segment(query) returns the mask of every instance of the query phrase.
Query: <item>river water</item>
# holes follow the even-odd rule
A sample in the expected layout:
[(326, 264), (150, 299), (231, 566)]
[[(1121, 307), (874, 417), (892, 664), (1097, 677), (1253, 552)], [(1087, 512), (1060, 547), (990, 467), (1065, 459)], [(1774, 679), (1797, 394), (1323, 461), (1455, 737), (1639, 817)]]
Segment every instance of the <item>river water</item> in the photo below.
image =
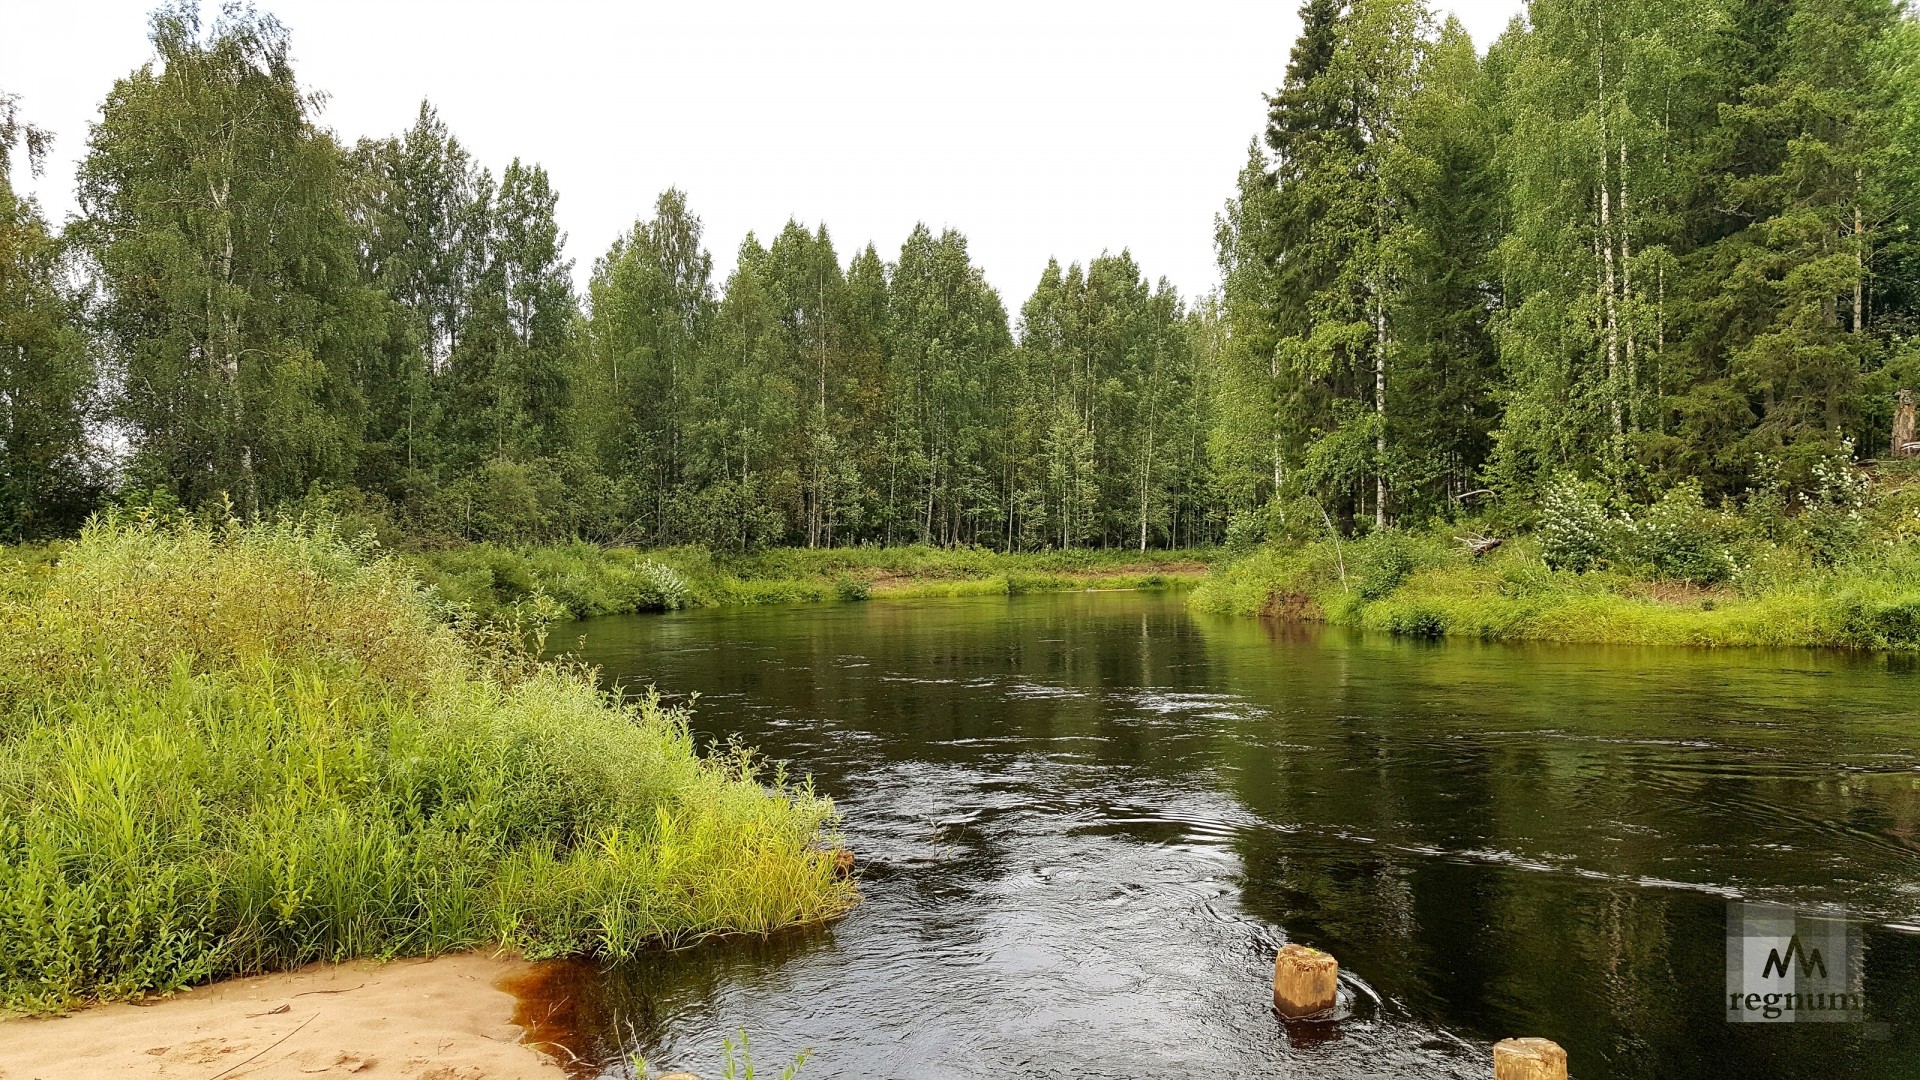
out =
[[(1568, 1048), (1575, 1078), (1920, 1078), (1920, 669), (1908, 658), (1807, 651), (1641, 649), (1412, 641), (1259, 620), (1193, 616), (1178, 593), (1133, 592), (732, 609), (601, 619), (564, 628), (609, 682), (699, 695), (694, 726), (705, 736), (739, 735), (813, 779), (843, 810), (847, 843), (861, 857), (862, 904), (832, 928), (652, 956), (610, 971), (558, 968), (532, 1003), (589, 1075), (632, 1076), (632, 1057), (717, 1077), (723, 1037), (747, 1031), (762, 1078), (803, 1047), (813, 1051), (802, 1077), (1488, 1077), (1491, 1041), (1516, 1034), (1550, 1037)], [(1727, 1023), (1728, 901), (1767, 900), (1857, 921), (1869, 1023)], [(1342, 962), (1342, 1018), (1331, 1024), (1284, 1024), (1270, 1008), (1272, 953), (1288, 939), (1330, 950)]]

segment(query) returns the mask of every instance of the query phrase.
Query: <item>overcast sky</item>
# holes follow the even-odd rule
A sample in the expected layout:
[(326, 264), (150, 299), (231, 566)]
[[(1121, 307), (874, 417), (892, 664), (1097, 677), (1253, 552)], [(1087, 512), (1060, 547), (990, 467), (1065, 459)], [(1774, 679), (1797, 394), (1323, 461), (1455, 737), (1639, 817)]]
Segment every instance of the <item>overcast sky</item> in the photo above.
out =
[[(826, 223), (844, 260), (870, 240), (890, 259), (916, 220), (961, 229), (991, 281), (1017, 311), (1051, 254), (1069, 262), (1128, 247), (1151, 277), (1167, 276), (1187, 296), (1215, 284), (1211, 224), (1263, 119), (1262, 93), (1278, 85), (1297, 26), (1298, 0), (1258, 3), (1091, 0), (856, 2), (679, 0), (673, 3), (409, 3), (402, 0), (262, 0), (290, 28), (298, 78), (331, 96), (320, 120), (347, 140), (405, 129), (423, 96), (434, 102), (455, 134), (496, 174), (514, 155), (546, 165), (561, 195), (557, 211), (582, 282), (596, 256), (670, 185), (686, 189), (723, 274), (748, 229), (767, 239), (789, 218)], [(54, 220), (73, 212), (72, 173), (110, 83), (147, 59), (146, 0), (5, 0), (0, 89), (19, 94), (25, 118), (57, 136), (46, 176), (30, 185)], [(1523, 6), (1521, 0), (1460, 0), (1452, 6), (1482, 49)]]

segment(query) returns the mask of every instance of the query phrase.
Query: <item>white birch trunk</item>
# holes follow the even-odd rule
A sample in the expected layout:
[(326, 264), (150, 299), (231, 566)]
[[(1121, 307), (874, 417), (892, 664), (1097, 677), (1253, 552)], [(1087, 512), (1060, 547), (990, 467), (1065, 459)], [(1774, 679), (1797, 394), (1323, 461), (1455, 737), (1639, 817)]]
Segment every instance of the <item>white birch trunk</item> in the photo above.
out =
[(1616, 436), (1623, 432), (1623, 419), (1619, 388), (1619, 346), (1616, 304), (1616, 282), (1610, 198), (1608, 138), (1606, 115), (1604, 32), (1601, 22), (1601, 7), (1596, 5), (1597, 114), (1600, 128), (1597, 180), (1600, 198), (1600, 228), (1596, 243), (1601, 259), (1602, 281), (1600, 291), (1602, 298), (1605, 344), (1605, 369), (1612, 431)]
[(1375, 320), (1376, 324), (1375, 367), (1376, 455), (1377, 459), (1376, 478), (1375, 526), (1383, 530), (1387, 524), (1387, 481), (1385, 475), (1385, 461), (1387, 449), (1386, 422), (1386, 389), (1388, 334), (1385, 306), (1385, 289), (1376, 281), (1376, 295)]
[(1622, 135), (1619, 145), (1621, 302), (1625, 312), (1625, 345), (1627, 420), (1629, 430), (1637, 432), (1639, 427), (1635, 325), (1631, 275), (1631, 225), (1628, 206), (1629, 185), (1627, 141)]

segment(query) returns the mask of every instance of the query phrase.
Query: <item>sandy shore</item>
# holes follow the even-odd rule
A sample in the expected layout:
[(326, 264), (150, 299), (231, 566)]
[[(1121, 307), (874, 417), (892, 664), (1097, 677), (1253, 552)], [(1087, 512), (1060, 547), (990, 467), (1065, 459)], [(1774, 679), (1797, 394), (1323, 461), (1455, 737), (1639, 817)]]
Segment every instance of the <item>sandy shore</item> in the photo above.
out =
[(498, 984), (529, 969), (523, 962), (467, 953), (429, 960), (311, 966), (296, 972), (229, 981), (199, 988), (150, 1005), (107, 1005), (65, 1017), (0, 1020), (0, 1080), (89, 1080), (93, 1078), (154, 1078), (160, 1080), (227, 1080), (348, 1076), (369, 1080), (564, 1080), (566, 1073), (543, 1054), (520, 1042), (524, 1032), (512, 1023), (516, 998)]

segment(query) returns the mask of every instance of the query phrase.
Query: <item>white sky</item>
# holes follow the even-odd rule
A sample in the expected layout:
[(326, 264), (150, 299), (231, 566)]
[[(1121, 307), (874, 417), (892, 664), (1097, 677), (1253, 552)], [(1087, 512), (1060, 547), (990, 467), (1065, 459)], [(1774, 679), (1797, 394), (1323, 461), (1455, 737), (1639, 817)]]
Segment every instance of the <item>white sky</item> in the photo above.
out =
[[(423, 96), (433, 101), (455, 134), (496, 174), (514, 155), (546, 165), (560, 193), (558, 214), (582, 283), (594, 258), (671, 184), (686, 189), (723, 274), (749, 228), (767, 241), (790, 217), (827, 224), (844, 261), (871, 239), (889, 259), (916, 221), (959, 228), (1011, 310), (1018, 310), (1051, 254), (1069, 262), (1128, 247), (1151, 277), (1166, 276), (1187, 296), (1214, 285), (1213, 220), (1265, 115), (1261, 94), (1278, 86), (1298, 23), (1298, 0), (1259, 2), (1093, 0), (825, 2), (724, 0), (411, 3), (400, 0), (258, 0), (291, 29), (297, 76), (331, 95), (321, 120), (347, 140), (405, 129)], [(28, 185), (55, 221), (73, 212), (72, 173), (110, 83), (147, 59), (146, 0), (0, 0), (0, 90), (21, 94), (24, 117), (57, 136), (45, 177)], [(1519, 0), (1436, 0), (1459, 15), (1482, 50), (1524, 4)]]

